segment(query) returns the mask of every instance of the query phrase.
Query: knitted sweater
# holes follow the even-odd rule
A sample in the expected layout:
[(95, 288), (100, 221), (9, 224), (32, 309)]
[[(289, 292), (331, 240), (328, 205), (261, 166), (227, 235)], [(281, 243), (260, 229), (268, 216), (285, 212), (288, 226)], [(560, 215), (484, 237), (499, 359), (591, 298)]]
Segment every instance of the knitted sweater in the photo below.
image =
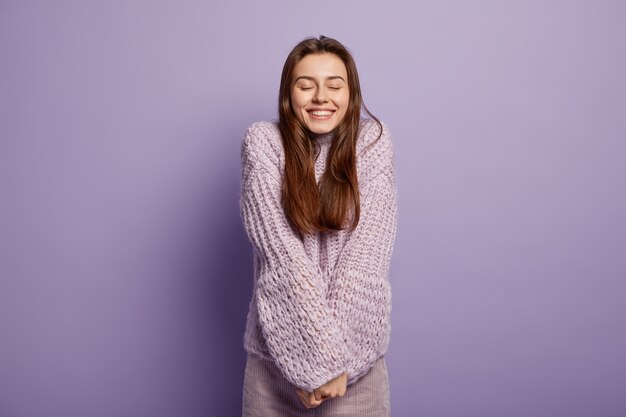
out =
[[(266, 121), (252, 123), (246, 131), (241, 145), (242, 173), (240, 211), (245, 229), (254, 249), (254, 289), (246, 324), (244, 347), (247, 351), (274, 361), (289, 382), (310, 392), (344, 372), (348, 374), (348, 385), (354, 383), (368, 371), (377, 359), (387, 351), (390, 335), (391, 293), (388, 274), (396, 232), (397, 216), (397, 193), (392, 142), (388, 128), (384, 122), (382, 136), (376, 143), (368, 147), (379, 135), (381, 127), (372, 119), (361, 119), (357, 145), (357, 172), (360, 194), (360, 221), (353, 233), (345, 230), (301, 235), (288, 221), (281, 204), (281, 185), (284, 168), (284, 153), (280, 133), (275, 123)], [(327, 155), (333, 139), (333, 133), (310, 136), (319, 151), (315, 164), (317, 184), (325, 170)]]

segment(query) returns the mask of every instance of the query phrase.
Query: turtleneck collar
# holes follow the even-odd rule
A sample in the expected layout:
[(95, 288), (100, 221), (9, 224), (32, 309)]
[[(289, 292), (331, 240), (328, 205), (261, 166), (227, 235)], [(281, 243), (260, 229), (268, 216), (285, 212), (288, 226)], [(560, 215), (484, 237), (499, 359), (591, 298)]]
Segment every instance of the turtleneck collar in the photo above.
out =
[(335, 136), (334, 131), (330, 131), (330, 132), (318, 134), (318, 133), (309, 132), (309, 137), (313, 140), (318, 143), (331, 143), (334, 137)]

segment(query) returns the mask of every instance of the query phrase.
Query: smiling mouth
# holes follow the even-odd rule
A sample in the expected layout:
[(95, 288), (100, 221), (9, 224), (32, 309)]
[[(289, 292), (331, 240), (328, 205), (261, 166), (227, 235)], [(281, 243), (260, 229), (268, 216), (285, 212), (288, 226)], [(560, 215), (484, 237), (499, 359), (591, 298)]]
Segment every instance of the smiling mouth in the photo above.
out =
[(313, 118), (318, 119), (326, 119), (330, 118), (333, 114), (335, 110), (309, 110), (307, 111)]

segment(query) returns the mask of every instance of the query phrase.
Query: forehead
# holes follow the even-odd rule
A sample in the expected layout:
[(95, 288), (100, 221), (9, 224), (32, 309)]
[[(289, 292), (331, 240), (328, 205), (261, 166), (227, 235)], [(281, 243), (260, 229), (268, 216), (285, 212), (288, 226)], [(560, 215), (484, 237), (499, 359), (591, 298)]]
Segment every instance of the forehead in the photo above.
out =
[(347, 70), (342, 60), (334, 54), (328, 53), (323, 53), (321, 54), (309, 54), (299, 61), (294, 68), (294, 79), (300, 76), (308, 76), (321, 79), (333, 76), (340, 76), (347, 80)]

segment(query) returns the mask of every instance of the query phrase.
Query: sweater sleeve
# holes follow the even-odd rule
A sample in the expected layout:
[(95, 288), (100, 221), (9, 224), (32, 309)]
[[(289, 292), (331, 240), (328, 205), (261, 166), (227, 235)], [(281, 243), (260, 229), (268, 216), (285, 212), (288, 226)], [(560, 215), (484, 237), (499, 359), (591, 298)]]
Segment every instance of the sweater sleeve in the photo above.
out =
[(347, 238), (332, 272), (328, 297), (329, 303), (342, 324), (348, 347), (348, 361), (347, 366), (348, 384), (354, 383), (368, 371), (379, 357), (386, 352), (390, 338), (391, 322), (391, 291), (388, 275), (396, 233), (397, 219), (397, 192), (393, 150), (390, 134), (385, 126), (379, 143), (374, 146), (367, 162), (367, 180), (362, 186), (360, 205), (360, 219), (358, 225)]
[(259, 258), (255, 295), (260, 327), (270, 353), (286, 379), (293, 384), (310, 392), (344, 372), (347, 348), (338, 323), (326, 301), (324, 284), (321, 280), (321, 271), (313, 263), (305, 251), (304, 246), (295, 229), (288, 221), (281, 204), (281, 183), (275, 159), (270, 162), (267, 139), (261, 130), (249, 128), (246, 132), (241, 151), (243, 172), (240, 205), (240, 211), (247, 234)]

